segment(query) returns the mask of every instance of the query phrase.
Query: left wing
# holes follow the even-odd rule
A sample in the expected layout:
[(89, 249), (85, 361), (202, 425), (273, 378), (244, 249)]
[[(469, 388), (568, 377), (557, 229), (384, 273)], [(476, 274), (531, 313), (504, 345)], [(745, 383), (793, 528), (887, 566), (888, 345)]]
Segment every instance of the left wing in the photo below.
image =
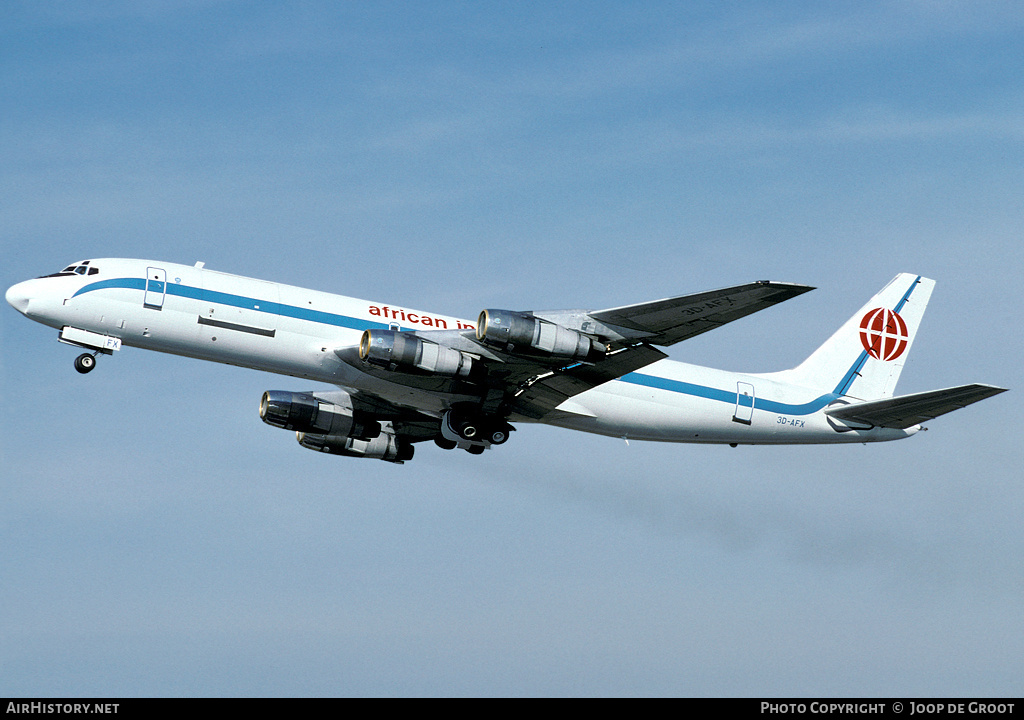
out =
[(842, 420), (847, 420), (882, 427), (904, 429), (923, 423), (945, 414), (1006, 391), (1004, 388), (982, 384), (971, 384), (955, 387), (836, 407), (826, 410), (826, 415)]
[(627, 337), (660, 346), (671, 345), (815, 289), (809, 286), (767, 281), (761, 281), (728, 288), (588, 313), (590, 317), (620, 330)]

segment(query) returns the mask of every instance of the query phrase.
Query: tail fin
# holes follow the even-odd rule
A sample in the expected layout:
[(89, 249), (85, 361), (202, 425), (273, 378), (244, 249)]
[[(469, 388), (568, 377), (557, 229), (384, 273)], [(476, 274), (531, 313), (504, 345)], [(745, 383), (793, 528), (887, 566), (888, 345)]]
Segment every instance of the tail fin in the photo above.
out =
[(868, 400), (891, 397), (934, 287), (934, 281), (917, 275), (904, 273), (897, 276), (852, 317), (826, 342), (795, 369), (781, 373), (787, 381), (833, 393)]

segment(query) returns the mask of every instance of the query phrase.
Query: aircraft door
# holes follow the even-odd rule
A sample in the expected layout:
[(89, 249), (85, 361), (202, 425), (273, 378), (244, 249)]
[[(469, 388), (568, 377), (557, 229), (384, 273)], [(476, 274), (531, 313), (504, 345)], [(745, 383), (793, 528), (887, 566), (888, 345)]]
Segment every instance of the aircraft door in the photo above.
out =
[(162, 310), (166, 291), (166, 272), (162, 269), (149, 267), (147, 270), (147, 275), (144, 300), (144, 306), (151, 309)]
[(743, 382), (737, 382), (737, 397), (733, 421), (748, 425), (752, 424), (752, 420), (755, 398), (755, 394), (753, 385)]

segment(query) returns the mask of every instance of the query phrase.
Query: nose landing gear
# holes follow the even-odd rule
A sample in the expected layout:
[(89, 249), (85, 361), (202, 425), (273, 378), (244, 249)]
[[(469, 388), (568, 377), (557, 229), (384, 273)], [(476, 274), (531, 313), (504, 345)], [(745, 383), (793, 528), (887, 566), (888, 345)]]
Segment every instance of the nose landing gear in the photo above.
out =
[(74, 362), (75, 369), (80, 373), (85, 374), (90, 372), (96, 367), (96, 354), (84, 353), (76, 358)]
[(74, 362), (74, 366), (77, 372), (84, 374), (91, 372), (96, 366), (98, 354), (110, 355), (121, 349), (122, 342), (120, 338), (70, 326), (63, 326), (57, 339), (61, 342), (88, 351), (78, 356)]

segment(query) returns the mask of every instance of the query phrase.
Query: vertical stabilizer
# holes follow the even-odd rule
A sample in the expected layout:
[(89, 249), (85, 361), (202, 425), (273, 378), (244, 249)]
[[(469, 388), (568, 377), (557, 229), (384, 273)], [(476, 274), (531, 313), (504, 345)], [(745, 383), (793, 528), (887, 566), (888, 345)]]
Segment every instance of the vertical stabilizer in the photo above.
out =
[(780, 374), (789, 382), (820, 390), (867, 400), (891, 397), (916, 334), (934, 286), (933, 280), (912, 274), (903, 273), (897, 276), (841, 327), (836, 333), (797, 368)]

